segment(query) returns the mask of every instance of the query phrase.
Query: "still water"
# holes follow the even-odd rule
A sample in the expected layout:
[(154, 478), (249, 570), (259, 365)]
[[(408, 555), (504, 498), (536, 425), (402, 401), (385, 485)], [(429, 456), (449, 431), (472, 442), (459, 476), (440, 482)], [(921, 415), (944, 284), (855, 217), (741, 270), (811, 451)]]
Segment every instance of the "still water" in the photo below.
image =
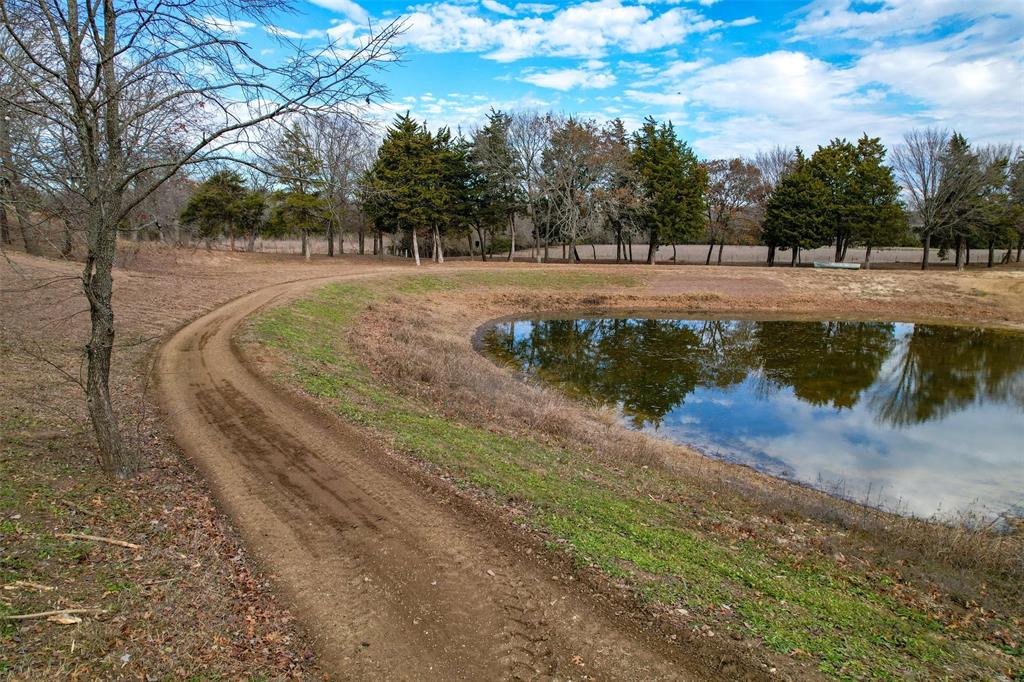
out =
[(491, 356), (583, 400), (616, 408), (627, 425), (684, 443), (708, 455), (741, 463), (780, 477), (805, 483), (845, 497), (907, 514), (947, 517), (968, 510), (988, 516), (1024, 513), (1024, 334), (978, 328), (872, 321), (786, 321), (581, 318), (501, 322), (483, 334), (483, 348)]

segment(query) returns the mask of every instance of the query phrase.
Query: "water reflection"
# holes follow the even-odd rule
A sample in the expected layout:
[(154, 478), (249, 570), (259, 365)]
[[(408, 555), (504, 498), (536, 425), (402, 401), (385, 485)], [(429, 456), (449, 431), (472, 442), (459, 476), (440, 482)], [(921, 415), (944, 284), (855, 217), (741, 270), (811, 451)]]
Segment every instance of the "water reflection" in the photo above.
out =
[(1024, 492), (1024, 449), (1019, 445), (1024, 405), (1024, 334), (976, 328), (866, 321), (753, 321), (587, 318), (500, 323), (484, 336), (484, 348), (492, 355), (584, 399), (617, 408), (632, 428), (656, 430), (718, 456), (745, 463), (769, 472), (824, 487), (841, 486), (848, 497), (872, 496), (871, 502), (919, 514), (953, 512), (972, 505), (996, 513), (1021, 503)]

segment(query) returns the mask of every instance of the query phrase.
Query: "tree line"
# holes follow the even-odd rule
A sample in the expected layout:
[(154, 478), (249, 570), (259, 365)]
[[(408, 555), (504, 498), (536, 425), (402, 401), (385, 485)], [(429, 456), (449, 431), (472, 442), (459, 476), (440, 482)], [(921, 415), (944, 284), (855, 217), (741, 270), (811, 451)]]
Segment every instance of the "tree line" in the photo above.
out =
[[(238, 229), (247, 230), (250, 246), (256, 234), (274, 237), (298, 232), (306, 255), (309, 233), (327, 234), (329, 255), (334, 254), (334, 238), (348, 232), (358, 234), (361, 253), (366, 232), (374, 235), (374, 254), (388, 237), (394, 249), (420, 261), (422, 253), (442, 263), (446, 250), (483, 258), (500, 254), (509, 260), (517, 250), (517, 235), (529, 235), (527, 247), (538, 262), (550, 259), (552, 247), (561, 248), (561, 258), (581, 262), (580, 248), (589, 244), (597, 261), (596, 244), (615, 243), (617, 261), (633, 260), (632, 243), (647, 244), (646, 262), (654, 263), (660, 245), (687, 244), (708, 244), (706, 263), (721, 262), (725, 245), (767, 245), (769, 265), (775, 265), (777, 251), (788, 251), (791, 265), (798, 265), (802, 251), (832, 245), (836, 262), (846, 262), (849, 246), (863, 247), (866, 268), (876, 247), (922, 246), (922, 268), (928, 268), (931, 250), (954, 251), (957, 268), (967, 265), (971, 247), (988, 249), (988, 266), (997, 262), (996, 249), (1006, 249), (1000, 260), (1020, 260), (1024, 231), (1024, 155), (1006, 144), (973, 148), (962, 134), (931, 129), (909, 132), (891, 155), (878, 138), (864, 135), (856, 141), (835, 139), (810, 154), (778, 147), (750, 158), (700, 160), (671, 124), (649, 118), (631, 135), (619, 119), (602, 124), (590, 119), (533, 112), (491, 111), (482, 125), (467, 133), (444, 127), (434, 130), (407, 114), (397, 116), (378, 143), (341, 121), (294, 122), (273, 145), (274, 157), (262, 163), (275, 189), (244, 189), (235, 182), (227, 195), (220, 194), (226, 171), (212, 174), (198, 189), (181, 217), (206, 237), (233, 237)], [(244, 200), (265, 205), (261, 220), (244, 210)]]

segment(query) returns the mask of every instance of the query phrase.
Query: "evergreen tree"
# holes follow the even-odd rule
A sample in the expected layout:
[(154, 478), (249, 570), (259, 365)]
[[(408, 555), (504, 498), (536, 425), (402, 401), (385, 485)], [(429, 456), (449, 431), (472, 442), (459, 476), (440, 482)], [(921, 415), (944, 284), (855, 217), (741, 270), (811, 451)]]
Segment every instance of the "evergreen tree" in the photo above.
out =
[(285, 130), (274, 146), (275, 158), (271, 164), (272, 171), (283, 188), (275, 193), (268, 228), (279, 234), (298, 230), (301, 237), (303, 256), (308, 259), (310, 255), (309, 235), (326, 230), (330, 218), (327, 205), (322, 195), (324, 183), (322, 167), (309, 134), (300, 124), (296, 123)]
[(1008, 197), (1010, 212), (1010, 219), (1014, 236), (1016, 240), (1016, 262), (1020, 263), (1022, 252), (1024, 248), (1024, 152), (1018, 151), (1016, 158), (1010, 167), (1008, 186)]
[(658, 124), (649, 116), (633, 138), (633, 159), (648, 204), (643, 213), (642, 222), (649, 236), (648, 264), (654, 264), (658, 247), (663, 240), (686, 241), (697, 239), (702, 234), (705, 219), (703, 199), (707, 184), (707, 174), (688, 145), (678, 139), (671, 123)]
[(823, 183), (827, 194), (825, 216), (835, 247), (835, 261), (842, 262), (845, 258), (846, 250), (853, 233), (853, 222), (858, 211), (861, 197), (857, 193), (857, 149), (845, 139), (833, 139), (827, 147), (819, 147), (811, 157), (809, 165), (810, 172)]
[(995, 246), (1008, 246), (1012, 244), (1016, 232), (1015, 227), (1017, 216), (1013, 204), (1010, 168), (1008, 154), (1001, 154), (1002, 150), (989, 148), (988, 158), (982, 160), (985, 179), (981, 194), (979, 211), (975, 234), (988, 251), (987, 267), (993, 267), (995, 259)]
[(230, 170), (222, 170), (214, 173), (198, 186), (183, 210), (181, 216), (182, 223), (197, 227), (197, 236), (203, 239), (209, 249), (211, 241), (226, 234), (230, 237), (232, 250), (234, 250), (235, 230), (241, 209), (241, 203), (247, 195), (243, 180), (237, 172)]
[(247, 192), (238, 203), (236, 223), (239, 233), (248, 235), (248, 251), (253, 251), (255, 247), (255, 239), (264, 229), (266, 225), (267, 202), (263, 193), (253, 190)]
[(390, 127), (378, 151), (377, 157), (361, 183), (361, 194), (366, 212), (380, 230), (401, 233), (408, 229), (414, 258), (419, 265), (419, 234), (431, 234), (433, 257), (443, 259), (442, 239), (446, 230), (462, 227), (469, 223), (469, 186), (471, 181), (465, 141), (453, 137), (447, 128), (442, 128), (435, 135), (407, 113), (397, 117)]
[(871, 251), (874, 246), (885, 246), (899, 243), (908, 230), (906, 214), (899, 198), (900, 191), (892, 169), (884, 164), (886, 150), (879, 138), (870, 138), (865, 134), (857, 142), (851, 195), (855, 201), (849, 216), (849, 239), (866, 247), (864, 268), (870, 268)]
[(939, 189), (940, 204), (939, 209), (941, 230), (939, 234), (941, 246), (953, 246), (956, 251), (955, 261), (957, 269), (962, 269), (966, 265), (964, 252), (979, 226), (983, 205), (982, 197), (985, 189), (985, 173), (979, 156), (971, 148), (965, 137), (955, 131), (950, 138), (942, 158), (942, 168)]
[(397, 117), (388, 129), (384, 140), (378, 150), (378, 156), (369, 172), (370, 180), (368, 184), (373, 194), (366, 208), (371, 218), (380, 229), (398, 234), (408, 229), (415, 260), (419, 264), (418, 232), (430, 226), (431, 212), (427, 206), (428, 185), (427, 170), (433, 143), (430, 133), (407, 113)]
[(481, 179), (480, 189), (486, 192), (495, 217), (502, 219), (510, 238), (508, 260), (512, 259), (515, 248), (515, 215), (524, 203), (522, 187), (523, 170), (519, 164), (509, 139), (509, 132), (512, 120), (508, 114), (492, 109), (487, 117), (487, 123), (474, 134), (469, 161)]
[(783, 178), (768, 201), (763, 230), (763, 239), (771, 247), (783, 247), (792, 249), (792, 265), (796, 266), (801, 249), (817, 248), (830, 242), (830, 226), (828, 219), (829, 190), (813, 170), (798, 148), (793, 171)]

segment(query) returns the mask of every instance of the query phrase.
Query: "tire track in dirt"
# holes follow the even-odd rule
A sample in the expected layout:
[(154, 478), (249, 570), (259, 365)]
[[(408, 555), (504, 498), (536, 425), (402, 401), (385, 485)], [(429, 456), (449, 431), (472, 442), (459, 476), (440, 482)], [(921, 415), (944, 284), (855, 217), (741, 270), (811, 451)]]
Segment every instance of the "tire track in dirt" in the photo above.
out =
[(271, 573), (318, 646), (324, 668), (339, 679), (480, 680), (517, 679), (700, 679), (716, 675), (697, 657), (614, 614), (606, 603), (581, 589), (555, 582), (543, 563), (521, 553), (512, 539), (443, 496), (429, 492), (361, 431), (275, 387), (251, 371), (231, 338), (245, 318), (267, 305), (299, 296), (325, 283), (320, 279), (271, 286), (230, 302), (186, 326), (165, 343), (155, 361), (161, 405), (177, 442), (200, 466), (248, 544)]

